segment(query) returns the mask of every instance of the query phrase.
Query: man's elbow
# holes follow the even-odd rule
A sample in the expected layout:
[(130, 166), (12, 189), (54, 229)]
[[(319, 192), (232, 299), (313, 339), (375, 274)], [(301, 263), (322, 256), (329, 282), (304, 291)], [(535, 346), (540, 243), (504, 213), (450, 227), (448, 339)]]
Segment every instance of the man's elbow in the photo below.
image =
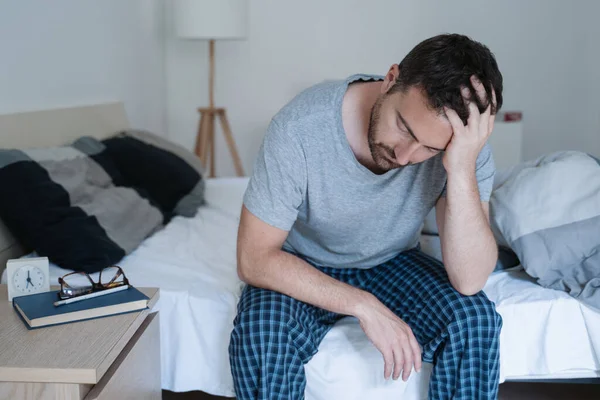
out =
[(237, 257), (237, 272), (239, 279), (248, 284), (253, 286), (262, 287), (265, 274), (265, 269), (263, 268), (268, 259), (263, 255), (259, 255), (252, 252), (239, 251)]
[(463, 284), (461, 285), (453, 285), (456, 290), (461, 294), (465, 296), (471, 296), (475, 295), (480, 292), (483, 288), (483, 285)]
[(250, 284), (250, 279), (248, 273), (244, 267), (238, 262), (237, 269), (237, 274), (239, 279), (245, 283)]
[(238, 254), (237, 261), (237, 273), (240, 280), (248, 284), (253, 285), (254, 278), (253, 280), (254, 275), (251, 266), (251, 264), (248, 259), (241, 254)]
[(450, 279), (450, 282), (454, 289), (464, 296), (471, 296), (475, 295), (480, 292), (484, 288), (485, 282), (481, 283), (477, 282), (471, 282), (463, 280), (454, 279)]
[[(464, 296), (472, 296), (482, 291), (491, 272), (495, 266), (495, 260), (493, 265), (489, 265), (486, 263), (482, 268), (480, 263), (478, 269), (472, 269), (471, 271), (477, 270), (477, 274), (470, 273), (468, 278), (465, 276), (459, 276), (455, 273), (449, 273), (450, 282), (454, 289)], [(483, 272), (488, 271), (490, 272)]]

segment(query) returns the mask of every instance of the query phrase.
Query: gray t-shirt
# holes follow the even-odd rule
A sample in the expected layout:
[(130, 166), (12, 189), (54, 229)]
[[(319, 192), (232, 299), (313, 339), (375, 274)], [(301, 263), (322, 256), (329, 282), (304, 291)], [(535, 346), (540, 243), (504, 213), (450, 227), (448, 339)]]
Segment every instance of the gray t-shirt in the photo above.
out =
[[(283, 248), (303, 256), (316, 265), (344, 268), (372, 268), (417, 245), (421, 226), (425, 218), (440, 197), (445, 194), (446, 174), (440, 154), (422, 163), (393, 170), (379, 176), (358, 162), (347, 140), (342, 122), (342, 102), (349, 83), (358, 80), (383, 79), (379, 76), (355, 75), (345, 80), (324, 82), (301, 92), (272, 119), (255, 163), (254, 170), (244, 197), (244, 204), (251, 213), (266, 223), (289, 232)], [(489, 201), (495, 173), (494, 161), (487, 143), (477, 159), (476, 175), (482, 201)]]

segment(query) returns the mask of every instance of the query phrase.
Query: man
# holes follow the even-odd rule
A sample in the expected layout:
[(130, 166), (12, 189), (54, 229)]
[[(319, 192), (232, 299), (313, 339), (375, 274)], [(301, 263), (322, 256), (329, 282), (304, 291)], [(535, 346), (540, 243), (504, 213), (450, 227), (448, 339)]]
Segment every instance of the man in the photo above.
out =
[[(492, 399), (497, 398), (499, 367), (498, 339), (502, 322), (493, 305), (481, 291), (497, 260), (497, 246), (489, 226), (489, 202), (495, 170), (491, 152), (486, 142), (494, 126), (494, 115), (502, 104), (502, 77), (492, 53), (485, 46), (462, 35), (440, 35), (418, 44), (399, 65), (393, 65), (384, 77), (356, 75), (343, 81), (322, 83), (301, 93), (272, 118), (244, 198), (238, 237), (238, 274), (247, 284), (240, 301), (229, 348), (237, 399), (303, 399), (305, 386), (304, 366), (316, 352), (321, 340), (336, 321), (345, 316), (355, 316), (369, 339), (383, 355), (385, 378), (407, 380), (413, 367), (420, 372), (422, 361), (434, 363), (429, 389), (430, 399)], [(419, 252), (418, 237), (423, 219), (435, 205), (444, 264)]]

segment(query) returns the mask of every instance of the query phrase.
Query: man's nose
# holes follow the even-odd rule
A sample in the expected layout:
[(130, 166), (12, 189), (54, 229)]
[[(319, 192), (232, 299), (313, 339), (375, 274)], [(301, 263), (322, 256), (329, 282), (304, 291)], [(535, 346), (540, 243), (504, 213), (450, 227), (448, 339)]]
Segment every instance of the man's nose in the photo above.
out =
[(405, 147), (397, 146), (394, 151), (396, 162), (400, 165), (404, 166), (409, 164), (412, 156), (417, 149), (418, 149), (419, 145), (418, 143), (413, 143), (410, 145)]

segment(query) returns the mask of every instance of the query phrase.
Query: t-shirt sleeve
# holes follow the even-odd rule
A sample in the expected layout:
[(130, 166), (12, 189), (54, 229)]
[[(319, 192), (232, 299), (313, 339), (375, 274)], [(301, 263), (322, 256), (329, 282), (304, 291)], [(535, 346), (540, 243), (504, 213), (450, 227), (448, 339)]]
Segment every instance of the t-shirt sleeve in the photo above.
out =
[(244, 196), (244, 204), (251, 213), (268, 224), (283, 230), (289, 231), (296, 220), (299, 208), (304, 198), (306, 187), (306, 159), (299, 138), (291, 134), (273, 119), (267, 131), (255, 162), (254, 169)]
[[(486, 143), (479, 154), (476, 163), (476, 176), (481, 202), (489, 202), (492, 192), (495, 174), (496, 172), (494, 160), (490, 145)], [(446, 197), (446, 187), (443, 188), (442, 197)]]

